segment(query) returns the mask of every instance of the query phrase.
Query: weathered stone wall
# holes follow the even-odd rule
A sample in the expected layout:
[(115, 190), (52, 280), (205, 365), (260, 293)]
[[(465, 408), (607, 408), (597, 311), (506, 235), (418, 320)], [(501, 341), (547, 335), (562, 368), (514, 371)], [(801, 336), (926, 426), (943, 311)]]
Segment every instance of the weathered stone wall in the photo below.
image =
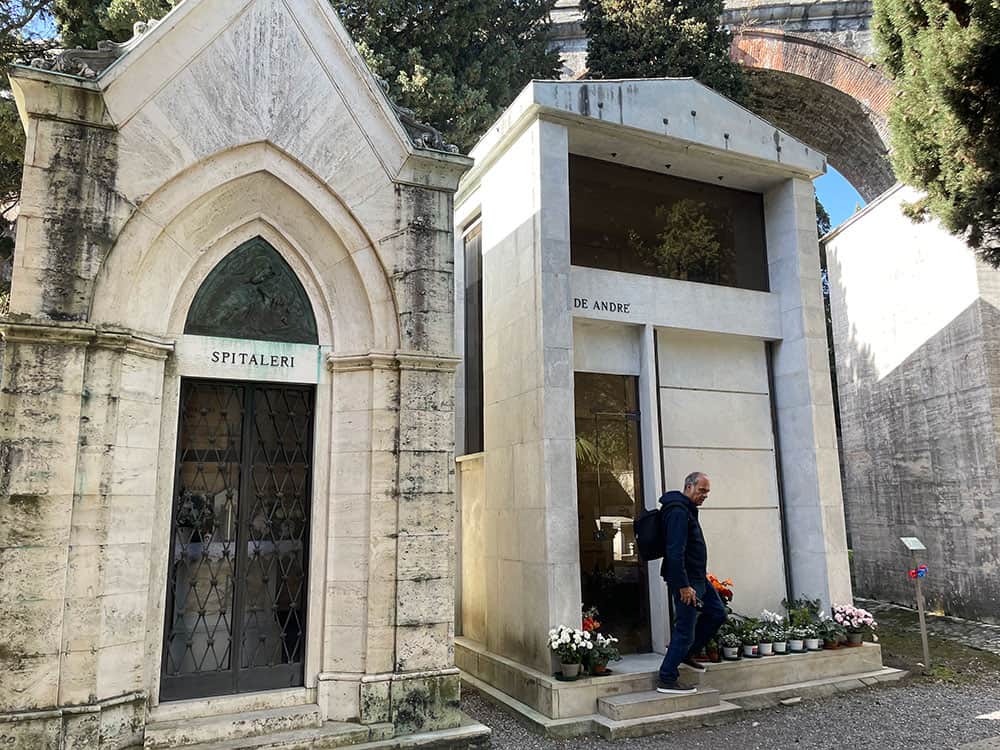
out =
[(923, 586), (931, 606), (964, 617), (996, 619), (1000, 608), (1000, 542), (995, 531), (1000, 523), (1000, 476), (997, 457), (996, 310), (991, 301), (999, 287), (997, 273), (978, 264), (968, 247), (935, 224), (912, 224), (900, 211), (901, 203), (916, 197), (911, 189), (899, 188), (836, 233), (827, 243), (841, 414), (844, 487), (857, 593), (913, 605), (914, 587), (907, 574), (912, 562), (899, 540), (901, 536), (918, 536), (928, 548), (925, 560), (931, 571)]

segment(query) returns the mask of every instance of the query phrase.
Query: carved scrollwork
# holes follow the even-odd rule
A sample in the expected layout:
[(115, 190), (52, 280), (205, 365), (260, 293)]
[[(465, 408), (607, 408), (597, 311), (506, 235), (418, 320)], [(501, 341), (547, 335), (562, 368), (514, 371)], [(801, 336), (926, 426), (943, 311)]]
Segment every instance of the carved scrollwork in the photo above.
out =
[(136, 22), (133, 27), (133, 35), (129, 40), (120, 43), (108, 40), (98, 42), (96, 50), (74, 48), (55, 52), (54, 56), (35, 58), (30, 61), (30, 66), (37, 68), (90, 79), (94, 79), (98, 77), (117, 60), (137, 44), (142, 37), (158, 24), (157, 20), (152, 19), (145, 22)]
[(414, 111), (396, 104), (392, 99), (389, 92), (389, 83), (383, 78), (376, 75), (376, 80), (389, 101), (390, 105), (414, 146), (418, 148), (444, 151), (450, 153), (459, 153), (458, 147), (445, 141), (441, 132), (432, 126), (417, 119)]

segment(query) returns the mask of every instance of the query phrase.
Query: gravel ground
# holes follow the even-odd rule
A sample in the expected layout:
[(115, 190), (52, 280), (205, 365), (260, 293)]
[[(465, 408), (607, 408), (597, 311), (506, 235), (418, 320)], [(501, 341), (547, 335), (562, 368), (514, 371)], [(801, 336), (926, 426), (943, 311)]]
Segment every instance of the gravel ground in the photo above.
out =
[(755, 711), (730, 724), (612, 742), (592, 737), (563, 740), (549, 740), (524, 727), (513, 716), (491, 704), (474, 690), (463, 691), (463, 710), (478, 721), (493, 728), (493, 748), (515, 750), (649, 750), (656, 749), (685, 750), (771, 750), (848, 747), (854, 750), (950, 749), (994, 737), (1000, 749), (1000, 720), (976, 719), (978, 715), (1000, 711), (1000, 675), (994, 674), (971, 684), (957, 685), (942, 682), (912, 681), (859, 690), (792, 706)]

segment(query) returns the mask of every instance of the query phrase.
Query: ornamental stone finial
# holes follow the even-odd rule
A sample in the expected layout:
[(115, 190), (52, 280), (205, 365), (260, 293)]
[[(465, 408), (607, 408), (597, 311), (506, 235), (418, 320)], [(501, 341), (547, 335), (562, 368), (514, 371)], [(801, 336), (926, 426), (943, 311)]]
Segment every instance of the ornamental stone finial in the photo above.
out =
[(109, 40), (98, 41), (96, 50), (91, 50), (76, 48), (54, 52), (53, 58), (43, 57), (35, 58), (30, 61), (30, 66), (37, 68), (89, 79), (96, 79), (110, 66), (138, 43), (141, 38), (159, 23), (155, 18), (150, 20), (136, 22), (133, 26), (133, 35), (129, 40), (119, 43)]

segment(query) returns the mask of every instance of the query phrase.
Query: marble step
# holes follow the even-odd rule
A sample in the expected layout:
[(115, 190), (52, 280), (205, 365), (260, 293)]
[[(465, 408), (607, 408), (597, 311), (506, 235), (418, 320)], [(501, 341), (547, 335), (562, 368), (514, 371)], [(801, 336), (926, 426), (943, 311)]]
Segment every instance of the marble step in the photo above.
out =
[(146, 724), (144, 747), (148, 750), (187, 747), (203, 743), (247, 738), (288, 731), (321, 727), (323, 723), (319, 708), (316, 704), (300, 705), (217, 715), (191, 719), (174, 719)]
[(719, 690), (699, 688), (695, 693), (674, 695), (650, 691), (603, 697), (598, 700), (598, 711), (604, 716), (615, 721), (621, 721), (663, 715), (677, 712), (718, 706), (720, 702)]
[(272, 733), (257, 736), (215, 741), (186, 746), (185, 750), (326, 750), (357, 745), (391, 735), (391, 724), (387, 728), (382, 725), (366, 726), (351, 723), (333, 722), (324, 722), (320, 727), (300, 729)]

